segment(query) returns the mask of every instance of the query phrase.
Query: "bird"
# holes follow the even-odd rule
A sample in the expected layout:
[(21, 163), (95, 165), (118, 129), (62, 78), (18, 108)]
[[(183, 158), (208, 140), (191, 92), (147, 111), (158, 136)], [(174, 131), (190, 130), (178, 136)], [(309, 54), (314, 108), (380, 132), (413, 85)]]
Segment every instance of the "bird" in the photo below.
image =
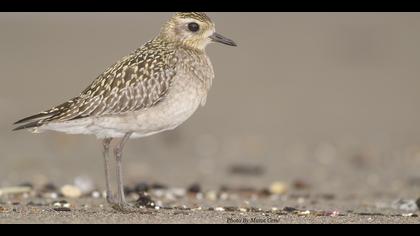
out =
[[(73, 134), (95, 135), (102, 142), (106, 189), (106, 200), (115, 210), (126, 211), (132, 209), (132, 205), (127, 203), (124, 193), (122, 155), (125, 144), (131, 138), (142, 138), (166, 131), (173, 130), (190, 118), (200, 106), (204, 106), (215, 75), (212, 64), (206, 52), (207, 46), (212, 43), (219, 43), (230, 46), (238, 46), (234, 41), (216, 32), (215, 24), (205, 12), (176, 12), (161, 28), (160, 32), (152, 39), (108, 68), (77, 96), (59, 105), (15, 122), (14, 125), (19, 125), (12, 131), (27, 130), (36, 133), (51, 131)], [(114, 195), (111, 186), (110, 166), (111, 156), (111, 145), (116, 163), (116, 178), (117, 188)]]

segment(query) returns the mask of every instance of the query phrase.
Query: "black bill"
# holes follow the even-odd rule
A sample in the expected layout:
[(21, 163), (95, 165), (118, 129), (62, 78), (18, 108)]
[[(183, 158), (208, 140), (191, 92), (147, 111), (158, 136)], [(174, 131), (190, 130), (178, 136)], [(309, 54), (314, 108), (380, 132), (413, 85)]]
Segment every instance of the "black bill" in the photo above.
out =
[(215, 33), (209, 38), (214, 42), (220, 43), (231, 46), (237, 46), (237, 44), (232, 40), (220, 34), (216, 33)]

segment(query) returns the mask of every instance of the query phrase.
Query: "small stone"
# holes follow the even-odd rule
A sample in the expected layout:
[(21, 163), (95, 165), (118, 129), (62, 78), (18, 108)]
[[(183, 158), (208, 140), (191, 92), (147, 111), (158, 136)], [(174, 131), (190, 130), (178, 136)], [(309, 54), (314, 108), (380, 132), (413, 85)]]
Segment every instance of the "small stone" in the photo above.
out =
[(321, 211), (319, 212), (315, 212), (314, 215), (317, 216), (322, 216), (335, 217), (340, 216), (340, 212), (338, 211)]
[(205, 196), (207, 200), (212, 201), (216, 201), (217, 199), (217, 192), (213, 191), (210, 191), (206, 193)]
[(306, 216), (311, 214), (312, 213), (308, 210), (304, 211), (300, 211), (296, 214), (299, 216)]
[(45, 192), (55, 192), (57, 191), (57, 187), (52, 183), (48, 183), (46, 184), (42, 187), (42, 191)]
[(55, 211), (62, 212), (68, 212), (72, 210), (70, 208), (60, 207), (58, 208), (54, 208)]
[(407, 214), (402, 214), (403, 217), (418, 217), (418, 215), (413, 213), (405, 213)]
[(222, 207), (218, 207), (214, 209), (216, 211), (223, 212), (226, 210)]
[(57, 199), (59, 196), (59, 194), (55, 192), (48, 192), (50, 193), (46, 193), (42, 194), (43, 199), (44, 198), (51, 199)]
[(160, 198), (164, 197), (166, 195), (166, 191), (159, 189), (155, 190), (152, 191), (152, 192), (155, 197)]
[(420, 199), (419, 197), (416, 201), (417, 208), (420, 209)]
[(139, 197), (137, 201), (136, 202), (137, 206), (142, 207), (150, 208), (154, 208), (156, 207), (156, 203), (151, 199), (150, 195), (145, 192), (141, 192), (143, 193), (139, 193)]
[(305, 202), (305, 198), (301, 197), (297, 199), (298, 204), (303, 205)]
[(98, 198), (102, 197), (101, 196), (101, 193), (97, 191), (93, 191), (91, 194), (92, 197), (97, 199)]
[(240, 213), (241, 212), (245, 212), (244, 213), (248, 211), (246, 208), (239, 208)]
[(225, 211), (230, 212), (234, 212), (239, 211), (239, 208), (237, 207), (224, 207)]
[(415, 200), (407, 200), (401, 199), (399, 200), (398, 200), (393, 203), (392, 202), (392, 207), (395, 209), (406, 211), (412, 211), (410, 212), (417, 211), (419, 209)]
[(11, 187), (1, 188), (0, 191), (0, 196), (5, 195), (15, 195), (24, 194), (29, 192), (33, 189), (30, 187), (21, 186), (17, 186), (15, 187)]
[(196, 199), (199, 200), (203, 200), (204, 198), (204, 197), (203, 193), (197, 193), (196, 195)]
[(94, 182), (90, 177), (84, 176), (79, 176), (74, 179), (74, 186), (78, 188), (82, 193), (82, 194), (86, 194), (94, 190)]
[(271, 195), (272, 194), (270, 190), (266, 188), (262, 189), (259, 193), (259, 195), (261, 195), (263, 197), (267, 197)]
[(295, 212), (299, 210), (298, 209), (291, 207), (286, 207), (282, 209), (284, 210), (283, 211), (291, 213), (291, 212)]
[(64, 200), (61, 201), (55, 202), (54, 201), (53, 206), (55, 208), (52, 208), (56, 211), (71, 211), (70, 206), (71, 208), (71, 204)]
[(65, 197), (72, 198), (78, 198), (82, 196), (82, 192), (81, 191), (78, 187), (70, 185), (66, 185), (61, 188), (61, 192)]
[(287, 191), (287, 185), (282, 182), (275, 182), (271, 184), (269, 190), (271, 194), (278, 195), (285, 194)]
[(171, 190), (171, 191), (175, 197), (180, 198), (184, 197), (186, 194), (186, 190), (182, 188), (174, 188), (172, 189)]
[(297, 180), (293, 182), (293, 187), (298, 190), (301, 190), (310, 188), (310, 185), (306, 182), (302, 180)]
[(202, 192), (201, 186), (198, 184), (192, 184), (189, 188), (188, 186), (187, 192), (193, 194), (197, 194)]
[(221, 193), (219, 197), (221, 199), (219, 200), (225, 201), (229, 199), (229, 194), (224, 192), (222, 193)]

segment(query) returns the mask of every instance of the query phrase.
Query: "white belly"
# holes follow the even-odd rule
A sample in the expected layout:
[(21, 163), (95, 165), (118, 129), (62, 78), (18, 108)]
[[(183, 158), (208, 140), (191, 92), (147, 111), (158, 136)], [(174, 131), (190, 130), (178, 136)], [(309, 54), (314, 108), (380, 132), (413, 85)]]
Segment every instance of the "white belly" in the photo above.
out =
[(198, 108), (205, 100), (207, 95), (207, 90), (200, 80), (194, 79), (175, 78), (174, 83), (167, 95), (162, 101), (155, 106), (144, 110), (117, 115), (93, 118), (88, 118), (62, 123), (52, 123), (40, 128), (40, 131), (45, 130), (53, 130), (73, 134), (93, 134), (100, 138), (118, 138), (122, 137), (129, 132), (133, 132), (132, 138), (138, 138), (147, 136), (175, 128), (187, 120)]

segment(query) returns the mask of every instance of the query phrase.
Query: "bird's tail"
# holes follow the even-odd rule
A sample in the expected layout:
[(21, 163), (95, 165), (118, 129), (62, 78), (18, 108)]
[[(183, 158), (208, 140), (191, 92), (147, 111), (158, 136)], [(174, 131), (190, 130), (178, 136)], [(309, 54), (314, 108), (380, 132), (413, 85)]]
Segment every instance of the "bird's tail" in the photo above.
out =
[(38, 114), (31, 116), (25, 118), (18, 121), (13, 124), (16, 125), (21, 125), (17, 127), (12, 130), (15, 131), (26, 129), (34, 128), (42, 126), (48, 118), (49, 118), (56, 114), (57, 113), (53, 112), (48, 111), (46, 112), (42, 112)]

